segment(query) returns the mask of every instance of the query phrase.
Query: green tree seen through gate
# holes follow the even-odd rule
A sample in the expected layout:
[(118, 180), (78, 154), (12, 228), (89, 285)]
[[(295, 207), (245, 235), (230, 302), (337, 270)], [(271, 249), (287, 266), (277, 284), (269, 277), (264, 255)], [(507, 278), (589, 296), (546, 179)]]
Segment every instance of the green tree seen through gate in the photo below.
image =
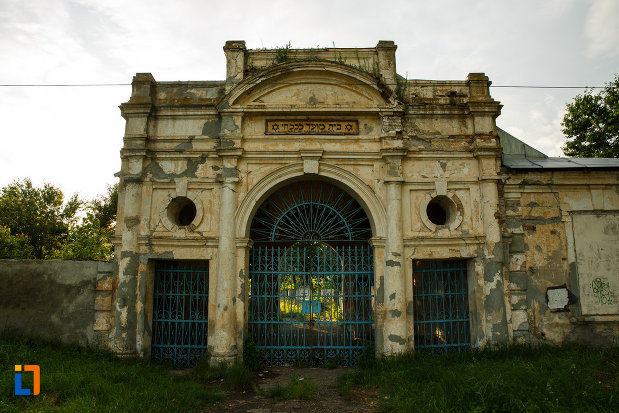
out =
[[(280, 312), (283, 317), (289, 317), (299, 321), (316, 317), (320, 317), (326, 320), (342, 320), (342, 310), (339, 299), (342, 293), (342, 278), (341, 274), (343, 263), (342, 259), (334, 248), (322, 241), (309, 240), (297, 242), (287, 249), (280, 258), (278, 271), (282, 274), (279, 287), (280, 291)], [(303, 303), (308, 304), (304, 314)], [(320, 303), (320, 309), (317, 309), (315, 303)], [(316, 308), (319, 314), (313, 313)], [(309, 309), (311, 314), (306, 314)]]

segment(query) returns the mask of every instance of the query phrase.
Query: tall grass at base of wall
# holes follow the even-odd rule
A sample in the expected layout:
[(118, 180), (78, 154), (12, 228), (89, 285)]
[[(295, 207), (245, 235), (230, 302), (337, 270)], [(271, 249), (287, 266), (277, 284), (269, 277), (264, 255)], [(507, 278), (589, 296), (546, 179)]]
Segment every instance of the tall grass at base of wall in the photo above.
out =
[(346, 397), (356, 388), (374, 388), (379, 391), (379, 411), (392, 412), (487, 412), (516, 412), (535, 411), (570, 412), (587, 411), (606, 412), (615, 411), (619, 405), (619, 348), (590, 348), (578, 346), (550, 347), (511, 346), (504, 348), (433, 356), (419, 352), (388, 358), (378, 359), (375, 364), (340, 377), (338, 385), (341, 394)]
[[(59, 410), (68, 412), (129, 411), (167, 412), (200, 410), (212, 405), (222, 397), (216, 389), (203, 385), (190, 374), (177, 374), (172, 366), (132, 359), (119, 360), (109, 351), (45, 342), (2, 334), (0, 340), (0, 411), (10, 412)], [(40, 394), (36, 396), (14, 396), (14, 368), (16, 364), (36, 364), (40, 366)], [(32, 388), (32, 374), (23, 372), (23, 388)]]

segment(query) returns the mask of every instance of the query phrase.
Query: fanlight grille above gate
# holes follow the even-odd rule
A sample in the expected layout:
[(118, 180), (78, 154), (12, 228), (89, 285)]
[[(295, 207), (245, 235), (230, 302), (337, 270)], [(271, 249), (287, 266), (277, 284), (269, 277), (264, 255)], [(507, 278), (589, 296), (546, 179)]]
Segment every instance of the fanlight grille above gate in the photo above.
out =
[(366, 213), (356, 200), (343, 190), (329, 183), (308, 181), (292, 184), (278, 190), (269, 197), (260, 207), (256, 213), (251, 227), (251, 238), (256, 242), (319, 240), (324, 241), (343, 241), (368, 240), (371, 236), (371, 229)]

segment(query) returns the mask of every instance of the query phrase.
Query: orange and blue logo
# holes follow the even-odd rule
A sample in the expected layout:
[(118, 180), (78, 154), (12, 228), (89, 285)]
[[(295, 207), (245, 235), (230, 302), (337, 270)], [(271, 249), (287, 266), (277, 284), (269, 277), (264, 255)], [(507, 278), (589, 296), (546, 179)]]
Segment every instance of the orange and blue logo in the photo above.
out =
[(38, 395), (40, 392), (40, 369), (39, 365), (23, 365), (23, 372), (33, 372), (34, 376), (33, 383), (33, 389), (27, 389), (22, 388), (22, 365), (15, 365), (15, 395)]

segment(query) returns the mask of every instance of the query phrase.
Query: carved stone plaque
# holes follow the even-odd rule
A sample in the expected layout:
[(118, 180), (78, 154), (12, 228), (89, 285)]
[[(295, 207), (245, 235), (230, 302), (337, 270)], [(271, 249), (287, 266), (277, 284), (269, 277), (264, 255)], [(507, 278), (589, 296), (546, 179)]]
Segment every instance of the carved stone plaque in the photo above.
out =
[(347, 120), (345, 121), (339, 120), (266, 120), (265, 134), (270, 135), (359, 135), (358, 120)]

